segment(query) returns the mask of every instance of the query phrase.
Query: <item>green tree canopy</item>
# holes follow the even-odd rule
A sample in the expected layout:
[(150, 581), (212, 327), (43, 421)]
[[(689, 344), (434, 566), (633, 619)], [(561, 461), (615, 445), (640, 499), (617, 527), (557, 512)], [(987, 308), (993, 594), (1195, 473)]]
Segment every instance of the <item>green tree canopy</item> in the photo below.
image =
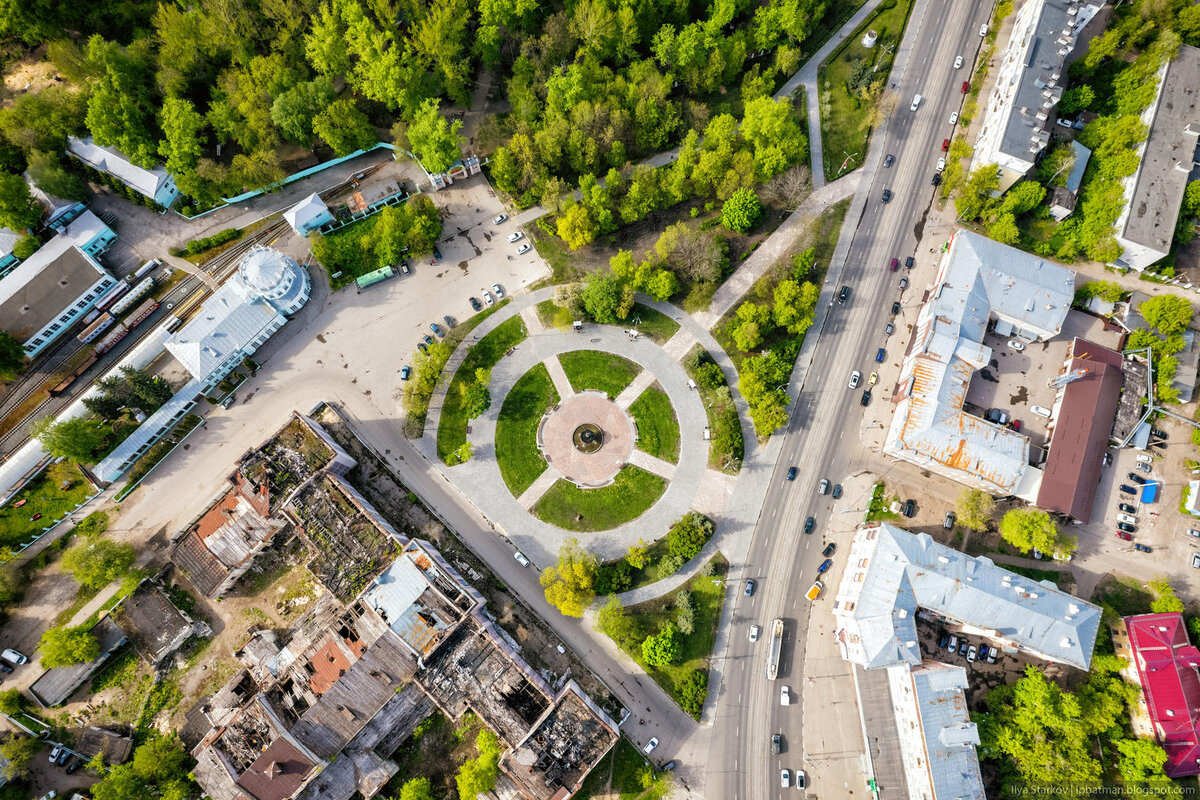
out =
[(115, 543), (107, 539), (95, 538), (82, 541), (68, 549), (62, 558), (62, 568), (71, 573), (77, 582), (82, 586), (93, 589), (101, 588), (122, 575), (132, 566), (137, 554), (131, 545)]
[(690, 511), (673, 524), (667, 535), (667, 542), (668, 552), (684, 561), (690, 560), (700, 553), (703, 547), (711, 537), (714, 531), (714, 525), (711, 519), (698, 511)]
[(633, 304), (633, 288), (629, 286), (609, 270), (590, 272), (581, 296), (585, 311), (595, 321), (604, 324), (612, 324), (627, 318)]
[(438, 100), (431, 98), (424, 101), (419, 107), (408, 128), (407, 135), (413, 152), (427, 171), (431, 173), (439, 173), (447, 171), (455, 162), (461, 159), (461, 148), (465, 140), (460, 134), (462, 123), (459, 119), (450, 124), (440, 113)]
[(721, 215), (721, 223), (728, 229), (735, 232), (744, 233), (754, 227), (762, 216), (762, 207), (760, 202), (752, 189), (744, 188), (736, 190), (723, 205)]
[(808, 144), (806, 135), (789, 99), (776, 101), (769, 97), (763, 96), (746, 103), (740, 131), (742, 136), (753, 148), (756, 175), (759, 180), (766, 180), (783, 171), (787, 166), (800, 160), (807, 154)]
[(25, 701), (24, 696), (18, 688), (10, 688), (0, 692), (0, 712), (12, 716), (20, 713), (24, 708)]
[(13, 379), (25, 364), (25, 353), (21, 342), (7, 332), (0, 330), (0, 378)]
[(965, 488), (960, 494), (956, 501), (957, 523), (969, 529), (977, 532), (986, 530), (992, 519), (995, 508), (995, 500), (993, 496), (981, 490), (973, 488)]
[(330, 146), (338, 157), (346, 156), (356, 151), (370, 148), (378, 142), (378, 136), (366, 115), (359, 109), (352, 99), (344, 98), (335, 101), (313, 119), (312, 124), (313, 131)]
[(22, 176), (6, 172), (0, 172), (0, 226), (7, 227), (15, 231), (21, 232), (36, 225), (41, 218), (42, 208), (32, 197), (28, 186)]
[(1145, 320), (1166, 337), (1184, 331), (1191, 320), (1193, 313), (1193, 308), (1187, 299), (1174, 294), (1163, 294), (1152, 297), (1141, 304), (1139, 311)]
[(557, 563), (543, 570), (539, 579), (547, 601), (565, 616), (581, 617), (585, 609), (595, 598), (594, 583), (598, 567), (598, 559), (584, 550), (573, 537), (561, 546)]
[(92, 661), (100, 655), (99, 642), (87, 627), (82, 625), (73, 628), (59, 627), (48, 629), (43, 634), (39, 645), (41, 666), (48, 669)]
[(101, 780), (90, 789), (94, 800), (142, 800), (153, 797), (163, 800), (186, 800), (200, 796), (200, 789), (192, 780), (189, 773), (189, 758), (177, 736), (154, 733), (145, 743), (138, 746), (131, 762), (109, 768)]
[(1058, 112), (1062, 115), (1071, 115), (1088, 108), (1095, 101), (1095, 92), (1090, 86), (1083, 84), (1065, 90), (1058, 104)]
[(86, 463), (91, 462), (107, 441), (110, 432), (103, 424), (95, 420), (79, 417), (58, 422), (52, 417), (47, 416), (35, 421), (30, 428), (30, 436), (38, 439), (51, 455)]
[(434, 800), (431, 784), (429, 778), (415, 778), (405, 782), (396, 800)]
[(1033, 507), (1023, 507), (1009, 510), (1001, 520), (999, 528), (1003, 539), (1022, 552), (1028, 552), (1032, 549), (1037, 549), (1047, 554), (1055, 553), (1059, 545), (1059, 531), (1057, 525), (1047, 512)]
[(642, 644), (642, 655), (645, 662), (652, 667), (664, 667), (673, 663), (679, 658), (681, 647), (680, 639), (677, 629), (673, 623), (668, 622), (658, 634), (647, 637)]
[(271, 105), (271, 119), (287, 139), (303, 146), (311, 147), (314, 135), (313, 120), (330, 106), (338, 96), (330, 78), (319, 76), (312, 80), (299, 82), (276, 97)]
[(494, 787), (499, 774), (498, 765), (501, 749), (498, 737), (486, 728), (481, 728), (476, 739), (477, 756), (464, 762), (456, 777), (456, 781), (460, 800), (473, 800), (480, 794), (488, 794)]
[(1147, 584), (1154, 593), (1155, 597), (1151, 604), (1151, 613), (1167, 613), (1182, 612), (1186, 609), (1183, 602), (1177, 595), (1167, 578), (1161, 577)]
[(157, 138), (153, 127), (155, 105), (152, 88), (151, 67), (144, 48), (125, 48), (96, 34), (88, 42), (86, 50), (88, 60), (99, 76), (89, 95), (86, 123), (97, 144), (116, 146), (133, 162), (145, 167), (154, 166), (157, 153)]
[(65, 169), (59, 156), (51, 152), (40, 150), (34, 150), (29, 153), (27, 170), (30, 178), (41, 190), (52, 196), (64, 199), (82, 201), (87, 199), (87, 193), (83, 182), (79, 177)]
[(0, 753), (8, 762), (3, 770), (2, 774), (5, 779), (11, 781), (24, 777), (29, 774), (29, 767), (35, 757), (42, 747), (42, 743), (39, 739), (17, 732), (9, 733), (7, 739), (0, 746)]

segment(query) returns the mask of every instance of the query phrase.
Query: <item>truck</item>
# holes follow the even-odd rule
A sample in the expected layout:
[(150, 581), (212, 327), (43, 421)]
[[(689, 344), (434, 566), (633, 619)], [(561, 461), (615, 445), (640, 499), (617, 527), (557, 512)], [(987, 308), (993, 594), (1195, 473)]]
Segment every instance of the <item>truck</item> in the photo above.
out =
[(766, 676), (768, 680), (775, 680), (778, 674), (778, 670), (784, 634), (784, 621), (778, 617), (772, 622), (770, 648), (766, 672)]
[(820, 580), (816, 580), (812, 585), (806, 594), (806, 598), (810, 601), (815, 601), (819, 596), (825, 585)]

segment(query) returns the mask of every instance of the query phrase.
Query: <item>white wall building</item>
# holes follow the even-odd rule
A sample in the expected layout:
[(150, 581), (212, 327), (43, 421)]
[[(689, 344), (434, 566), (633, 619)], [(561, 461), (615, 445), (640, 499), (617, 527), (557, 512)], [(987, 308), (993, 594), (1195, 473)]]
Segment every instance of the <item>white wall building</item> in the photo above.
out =
[(1001, 168), (1001, 188), (1007, 188), (1032, 169), (1038, 156), (1050, 141), (1049, 127), (1054, 123), (1054, 108), (1063, 94), (1068, 59), (1079, 41), (1082, 30), (1099, 12), (1100, 6), (1073, 0), (1027, 0), (1016, 12), (1008, 45), (997, 56), (1000, 63), (994, 72), (994, 83), (983, 110), (983, 124), (976, 142), (973, 167), (994, 163)]
[(1198, 162), (1198, 141), (1200, 131), (1200, 49), (1182, 45), (1176, 58), (1159, 73), (1159, 83), (1155, 102), (1142, 114), (1142, 122), (1149, 126), (1149, 134), (1139, 149), (1139, 169), (1123, 181), (1125, 205), (1116, 224), (1116, 239), (1123, 249), (1116, 265), (1142, 270), (1166, 256), (1170, 251), (1185, 188), (1194, 167)]
[(131, 162), (125, 155), (115, 148), (102, 146), (94, 142), (91, 137), (81, 139), (69, 136), (67, 150), (68, 154), (98, 171), (113, 176), (131, 189), (152, 200), (164, 208), (169, 208), (179, 194), (174, 178), (160, 165), (147, 169)]

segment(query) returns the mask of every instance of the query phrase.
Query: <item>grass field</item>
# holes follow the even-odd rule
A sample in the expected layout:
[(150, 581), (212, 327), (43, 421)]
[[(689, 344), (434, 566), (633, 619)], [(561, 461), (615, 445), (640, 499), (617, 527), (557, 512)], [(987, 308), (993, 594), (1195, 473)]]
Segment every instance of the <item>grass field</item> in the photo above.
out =
[(640, 334), (648, 337), (658, 344), (663, 344), (671, 338), (679, 329), (679, 324), (667, 316), (652, 308), (635, 302), (630, 317), (631, 327), (636, 327)]
[(539, 363), (523, 375), (514, 385), (505, 398), (499, 414), (495, 436), (496, 458), (503, 478), (509, 490), (518, 498), (546, 469), (546, 462), (539, 453), (536, 442), (537, 428), (543, 412), (560, 400), (547, 368)]
[[(744, 442), (737, 409), (726, 386), (716, 390), (705, 389), (701, 384), (698, 390), (706, 409), (706, 414), (711, 435), (708, 463), (709, 467), (734, 473), (740, 471), (744, 452)], [(698, 353), (711, 358), (701, 345), (697, 344), (682, 361), (689, 377), (695, 380), (698, 374), (691, 366)]]
[(641, 370), (640, 366), (618, 355), (590, 350), (580, 350), (560, 354), (559, 360), (572, 388), (577, 392), (588, 390), (604, 391), (610, 399), (615, 399), (633, 380)]
[(677, 463), (679, 454), (680, 435), (678, 422), (672, 405), (666, 393), (656, 384), (646, 389), (628, 409), (637, 424), (639, 438), (635, 446), (651, 455), (672, 463)]
[[(94, 490), (77, 468), (66, 462), (48, 468), (13, 498), (13, 502), (0, 509), (0, 548), (10, 548), (15, 551), (76, 507), (92, 494)], [(13, 506), (23, 500), (27, 501), (18, 508)]]
[(569, 310), (558, 305), (551, 298), (539, 303), (535, 306), (538, 317), (543, 326), (548, 329), (570, 329), (574, 320)]
[(599, 489), (582, 489), (565, 480), (557, 480), (530, 510), (535, 516), (545, 522), (567, 530), (580, 531), (593, 531), (608, 530), (637, 518), (656, 502), (665, 490), (667, 482), (664, 478), (631, 465), (625, 465), (617, 475), (613, 483)]
[(596, 766), (584, 781), (580, 790), (573, 796), (573, 800), (660, 800), (669, 796), (669, 780), (658, 779), (650, 789), (643, 788), (641, 780), (643, 772), (654, 768), (629, 740), (621, 738), (613, 748)]
[(468, 385), (475, 380), (476, 369), (491, 369), (509, 349), (525, 339), (527, 334), (520, 316), (514, 316), (499, 325), (471, 348), (456, 373), (448, 388), (438, 427), (437, 440), (438, 455), (445, 462), (466, 440), (467, 417), (462, 404), (463, 392)]
[[(825, 177), (831, 181), (861, 165), (866, 157), (871, 129), (866, 123), (869, 106), (847, 91), (847, 82), (866, 71), (869, 81), (882, 81), (886, 87), (893, 59), (892, 48), (884, 46), (886, 40), (895, 45), (902, 34), (913, 0), (900, 0), (893, 5), (884, 4), (845, 40), (845, 45), (831, 56), (819, 69), (818, 78)], [(862, 33), (868, 29), (877, 31), (880, 39), (873, 48), (862, 46)], [(896, 98), (896, 113), (906, 112), (911, 98)]]

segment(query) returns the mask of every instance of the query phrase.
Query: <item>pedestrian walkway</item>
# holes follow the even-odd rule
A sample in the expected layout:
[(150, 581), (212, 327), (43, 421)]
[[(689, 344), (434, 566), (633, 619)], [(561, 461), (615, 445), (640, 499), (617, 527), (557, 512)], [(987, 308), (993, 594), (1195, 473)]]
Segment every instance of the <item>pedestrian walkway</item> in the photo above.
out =
[(663, 347), (664, 351), (673, 358), (677, 360), (682, 360), (685, 355), (689, 352), (696, 343), (695, 337), (688, 331), (682, 328), (680, 328)]
[(636, 375), (631, 383), (614, 399), (614, 403), (623, 410), (627, 411), (630, 405), (648, 388), (655, 382), (655, 375), (644, 370)]
[(546, 359), (543, 363), (547, 369), (560, 399), (560, 401), (570, 396), (575, 393), (557, 355)]
[(677, 466), (653, 456), (635, 447), (631, 452), (628, 463), (661, 476), (669, 480), (673, 480)]
[(523, 492), (518, 501), (523, 509), (530, 510), (537, 502), (561, 477), (558, 471), (548, 466), (546, 470)]
[(521, 314), (522, 319), (525, 323), (529, 335), (534, 335), (543, 331), (544, 327), (534, 305), (529, 305), (522, 309)]

